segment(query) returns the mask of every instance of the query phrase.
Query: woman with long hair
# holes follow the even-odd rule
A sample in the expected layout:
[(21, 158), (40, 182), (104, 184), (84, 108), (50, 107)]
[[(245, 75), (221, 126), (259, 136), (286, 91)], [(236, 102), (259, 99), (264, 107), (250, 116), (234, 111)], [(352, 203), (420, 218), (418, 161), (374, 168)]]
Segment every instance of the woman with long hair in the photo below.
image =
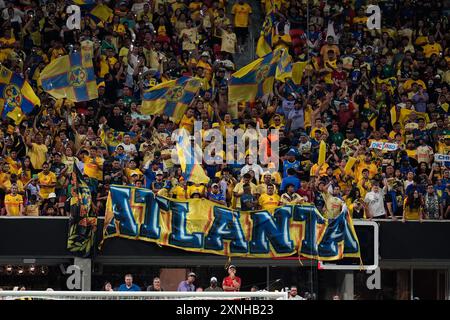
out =
[(423, 208), (424, 206), (422, 197), (418, 191), (417, 189), (415, 190), (410, 192), (404, 201), (403, 212), (403, 222), (406, 222), (406, 220), (418, 220), (422, 223), (423, 215)]
[(29, 156), (26, 156), (23, 161), (22, 164), (22, 165), (18, 172), (18, 177), (19, 175), (20, 179), (24, 185), (28, 183), (31, 179), (32, 178), (32, 174), (33, 168)]

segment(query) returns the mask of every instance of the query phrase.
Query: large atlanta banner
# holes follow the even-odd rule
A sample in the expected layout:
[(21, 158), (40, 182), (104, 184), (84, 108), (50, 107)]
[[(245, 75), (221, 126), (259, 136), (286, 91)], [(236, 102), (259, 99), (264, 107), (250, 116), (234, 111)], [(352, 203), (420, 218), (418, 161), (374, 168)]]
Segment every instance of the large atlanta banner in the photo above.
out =
[(360, 247), (350, 214), (346, 208), (335, 219), (325, 219), (313, 205), (287, 205), (279, 207), (272, 212), (263, 210), (257, 211), (237, 211), (204, 199), (192, 199), (181, 201), (156, 195), (151, 190), (122, 186), (111, 186), (107, 205), (102, 243), (109, 238), (117, 237), (150, 242), (194, 252), (209, 253), (232, 257), (267, 258), (283, 257), (295, 255), (324, 261), (337, 260), (347, 257), (360, 258)]

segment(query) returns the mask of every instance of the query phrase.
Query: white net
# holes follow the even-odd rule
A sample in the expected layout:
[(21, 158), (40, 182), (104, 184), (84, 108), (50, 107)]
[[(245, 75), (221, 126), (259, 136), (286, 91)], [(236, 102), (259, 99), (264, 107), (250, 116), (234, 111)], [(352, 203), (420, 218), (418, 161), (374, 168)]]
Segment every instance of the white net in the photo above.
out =
[(0, 291), (0, 300), (282, 300), (287, 299), (287, 292), (269, 292), (265, 291), (251, 292), (175, 292), (171, 291), (161, 292), (115, 292), (93, 291)]

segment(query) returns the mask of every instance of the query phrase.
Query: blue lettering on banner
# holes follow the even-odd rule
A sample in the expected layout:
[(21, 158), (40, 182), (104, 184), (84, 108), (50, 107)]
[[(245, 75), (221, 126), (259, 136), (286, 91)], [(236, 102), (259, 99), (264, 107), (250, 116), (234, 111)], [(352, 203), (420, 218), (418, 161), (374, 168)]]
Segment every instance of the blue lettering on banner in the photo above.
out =
[(269, 253), (269, 241), (272, 245), (277, 253), (290, 253), (294, 251), (294, 246), (293, 241), (290, 240), (289, 223), (290, 219), (292, 216), (292, 210), (290, 206), (284, 206), (286, 207), (277, 208), (274, 213), (273, 217), (269, 212), (265, 211), (256, 212), (251, 214), (251, 218), (253, 221), (252, 241), (250, 243), (250, 253), (259, 254)]
[(184, 203), (178, 202), (171, 202), (170, 207), (171, 212), (172, 210), (172, 232), (169, 237), (169, 243), (176, 246), (192, 248), (203, 248), (203, 233), (197, 232), (199, 233), (188, 234), (186, 226), (186, 220), (189, 209), (189, 203), (185, 202)]
[(116, 229), (115, 220), (119, 221), (119, 232), (124, 235), (133, 237), (138, 235), (138, 226), (134, 217), (133, 214), (130, 203), (131, 189), (125, 188), (111, 188), (110, 193), (112, 200), (113, 205), (112, 206), (114, 217), (108, 225), (107, 230), (110, 234), (116, 233)]
[(150, 190), (144, 189), (136, 189), (135, 194), (135, 203), (139, 203), (144, 205), (144, 220), (142, 226), (141, 224), (139, 235), (143, 237), (154, 239), (159, 239), (160, 237), (159, 214), (160, 210), (158, 204), (155, 199), (154, 193)]
[(358, 243), (356, 239), (350, 234), (350, 229), (347, 223), (346, 216), (342, 214), (335, 218), (329, 220), (329, 224), (324, 234), (323, 239), (319, 245), (319, 255), (322, 257), (335, 257), (339, 255), (339, 244), (343, 245), (344, 253), (358, 253)]
[(213, 224), (208, 234), (205, 238), (205, 244), (204, 249), (213, 250), (223, 250), (224, 246), (224, 239), (228, 240), (232, 240), (230, 244), (230, 251), (233, 253), (247, 253), (248, 249), (248, 243), (245, 238), (239, 218), (240, 218), (240, 213), (223, 207), (214, 207), (214, 219)]
[(304, 238), (302, 242), (301, 253), (312, 256), (318, 256), (318, 248), (316, 239), (317, 237), (317, 225), (321, 224), (325, 224), (325, 219), (321, 217), (316, 207), (312, 206), (294, 206), (293, 221), (305, 222)]

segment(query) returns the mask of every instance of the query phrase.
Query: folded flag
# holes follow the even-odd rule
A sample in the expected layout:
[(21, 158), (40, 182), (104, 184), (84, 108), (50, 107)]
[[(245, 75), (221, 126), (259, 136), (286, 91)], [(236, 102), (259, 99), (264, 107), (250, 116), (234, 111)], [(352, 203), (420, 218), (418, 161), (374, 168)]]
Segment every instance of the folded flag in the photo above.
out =
[(91, 192), (81, 173), (78, 168), (77, 164), (73, 164), (72, 183), (72, 195), (69, 199), (70, 207), (69, 232), (68, 231), (67, 249), (75, 255), (85, 258), (91, 256), (95, 242), (95, 236), (97, 225), (97, 215), (93, 209)]
[(16, 124), (19, 124), (25, 116), (31, 113), (36, 106), (40, 106), (40, 101), (29, 83), (17, 73), (15, 73), (3, 66), (0, 66), (0, 107), (2, 118), (4, 119), (8, 117), (14, 120)]
[(98, 98), (98, 93), (96, 79), (93, 66), (93, 46), (91, 41), (85, 41), (81, 43), (81, 52), (74, 52), (69, 55), (65, 55), (54, 60), (41, 71), (40, 80), (43, 90), (47, 92), (57, 99), (67, 98), (69, 100), (75, 102), (88, 101)]

